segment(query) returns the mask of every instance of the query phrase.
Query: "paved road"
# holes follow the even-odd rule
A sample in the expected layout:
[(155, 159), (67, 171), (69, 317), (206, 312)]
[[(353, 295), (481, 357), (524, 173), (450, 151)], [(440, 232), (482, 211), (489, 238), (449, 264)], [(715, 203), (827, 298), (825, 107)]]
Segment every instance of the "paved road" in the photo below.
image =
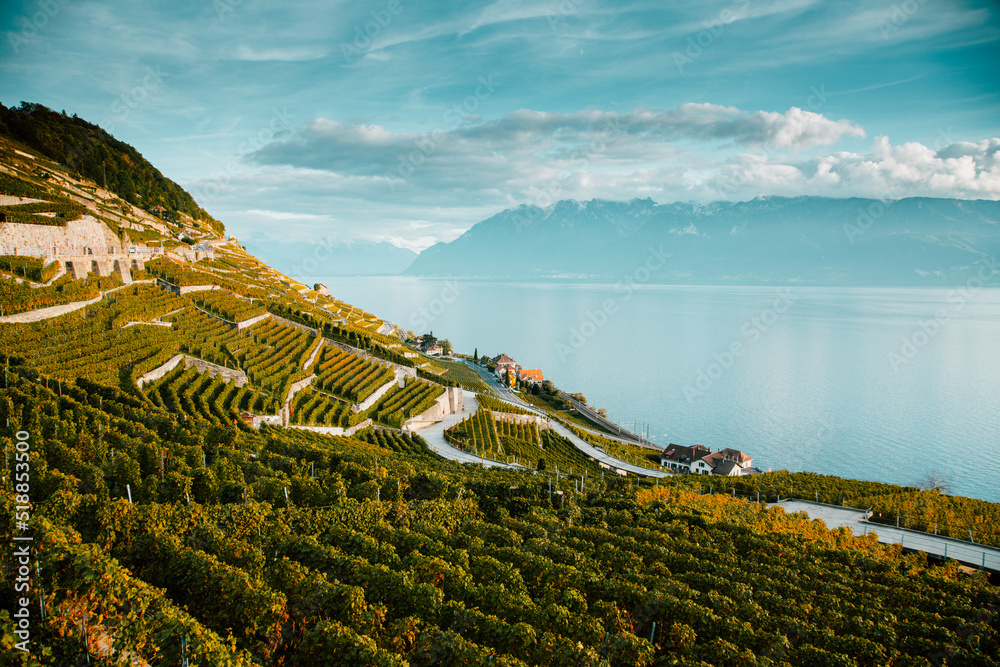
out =
[(508, 387), (504, 385), (489, 371), (478, 364), (462, 359), (460, 361), (464, 363), (478, 374), (490, 387), (495, 392), (503, 399), (518, 406), (531, 410), (538, 414), (544, 414), (534, 406), (524, 401)]
[[(637, 466), (611, 456), (592, 446), (563, 425), (551, 419), (543, 411), (519, 398), (507, 388), (502, 386), (489, 372), (476, 364), (465, 362), (473, 369), (500, 395), (500, 399), (528, 410), (547, 419), (551, 428), (558, 434), (568, 439), (575, 447), (588, 456), (615, 469), (624, 470), (633, 474), (652, 477), (668, 477), (671, 473)], [(472, 392), (464, 392), (467, 397)], [(595, 434), (606, 435), (594, 431)]]
[(564, 392), (560, 392), (563, 398), (567, 399), (578, 413), (586, 419), (601, 426), (606, 429), (618, 434), (617, 439), (627, 443), (654, 448), (656, 447), (647, 442), (643, 441), (639, 436), (624, 429), (617, 424), (601, 416), (595, 411), (588, 406), (578, 401)]
[(608, 455), (602, 451), (594, 447), (578, 436), (569, 429), (560, 423), (550, 419), (549, 424), (556, 433), (568, 439), (578, 449), (585, 454), (610, 467), (626, 471), (636, 475), (661, 478), (671, 476), (672, 473), (637, 466)]
[(474, 413), (479, 408), (475, 393), (463, 389), (463, 412), (449, 415), (442, 421), (428, 427), (413, 432), (422, 437), (427, 443), (429, 448), (445, 458), (463, 463), (476, 463), (489, 467), (520, 468), (522, 467), (514, 465), (482, 458), (469, 453), (450, 445), (444, 437), (444, 431)]
[(771, 503), (768, 507), (782, 507), (787, 512), (805, 511), (812, 519), (822, 519), (829, 529), (847, 526), (857, 535), (864, 535), (871, 531), (877, 533), (879, 543), (900, 544), (905, 548), (919, 550), (926, 553), (954, 559), (974, 567), (984, 567), (1000, 572), (1000, 549), (920, 532), (902, 529), (866, 521), (866, 511), (852, 508), (841, 508), (798, 500), (783, 500), (777, 503)]

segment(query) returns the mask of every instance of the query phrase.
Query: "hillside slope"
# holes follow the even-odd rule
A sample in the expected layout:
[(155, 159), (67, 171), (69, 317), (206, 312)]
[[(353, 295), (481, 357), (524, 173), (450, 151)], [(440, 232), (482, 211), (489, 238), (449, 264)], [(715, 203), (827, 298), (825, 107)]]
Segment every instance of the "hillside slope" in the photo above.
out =
[[(376, 316), (291, 280), (230, 241), (216, 243), (212, 258), (189, 261), (169, 252), (148, 260), (127, 285), (92, 277), (32, 287), (30, 276), (2, 278), (18, 292), (0, 295), (0, 306), (10, 309), (23, 294), (61, 299), (85, 292), (94, 302), (32, 323), (0, 321), (0, 436), (11, 468), (0, 479), (0, 530), (9, 547), (1, 553), (0, 612), (2, 663), (30, 667), (79, 664), (301, 666), (543, 665), (604, 667), (738, 665), (1000, 665), (1000, 592), (988, 574), (881, 544), (766, 505), (788, 489), (815, 499), (907, 512), (957, 535), (968, 528), (980, 542), (1000, 545), (1000, 505), (893, 486), (804, 474), (777, 473), (714, 481), (722, 494), (702, 496), (704, 478), (689, 476), (660, 480), (617, 476), (549, 430), (518, 427), (494, 414), (489, 403), (451, 434), (457, 445), (489, 443), (489, 455), (529, 457), (536, 469), (487, 469), (443, 459), (405, 426), (455, 402), (450, 382), (417, 372), (413, 356)], [(101, 216), (109, 195), (51, 165), (44, 183), (23, 171), (40, 156), (6, 153), (5, 169), (50, 198), (59, 196)], [(142, 227), (153, 222), (126, 205), (107, 219)], [(564, 472), (546, 473), (534, 450)]]
[(22, 102), (18, 108), (8, 108), (0, 103), (0, 135), (21, 143), (66, 168), (71, 174), (88, 179), (114, 193), (126, 202), (153, 214), (155, 207), (163, 207), (167, 214), (185, 215), (203, 224), (217, 235), (225, 233), (222, 224), (198, 206), (192, 197), (178, 185), (165, 177), (132, 147), (116, 139), (101, 128), (82, 119), (53, 111), (41, 105)]

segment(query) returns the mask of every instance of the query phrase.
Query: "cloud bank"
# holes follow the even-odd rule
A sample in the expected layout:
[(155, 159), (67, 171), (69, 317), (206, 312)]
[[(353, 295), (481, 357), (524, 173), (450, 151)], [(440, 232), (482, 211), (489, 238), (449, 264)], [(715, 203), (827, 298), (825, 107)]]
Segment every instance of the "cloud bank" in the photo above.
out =
[[(858, 124), (794, 107), (784, 111), (748, 111), (729, 106), (691, 103), (666, 111), (639, 109), (624, 112), (587, 109), (568, 114), (519, 109), (489, 122), (453, 109), (442, 116), (443, 130), (400, 132), (375, 124), (351, 124), (325, 119), (313, 119), (289, 141), (273, 142), (247, 157), (258, 166), (306, 171), (327, 176), (327, 185), (343, 195), (376, 196), (403, 204), (420, 205), (430, 192), (442, 206), (457, 202), (499, 206), (563, 199), (654, 197), (663, 200), (745, 199), (760, 195), (814, 195), (892, 198), (919, 196), (997, 199), (1000, 195), (999, 139), (950, 143), (936, 148), (913, 142), (893, 146), (888, 137), (878, 136), (865, 147), (866, 131)], [(853, 150), (833, 150), (845, 144), (853, 144)]]

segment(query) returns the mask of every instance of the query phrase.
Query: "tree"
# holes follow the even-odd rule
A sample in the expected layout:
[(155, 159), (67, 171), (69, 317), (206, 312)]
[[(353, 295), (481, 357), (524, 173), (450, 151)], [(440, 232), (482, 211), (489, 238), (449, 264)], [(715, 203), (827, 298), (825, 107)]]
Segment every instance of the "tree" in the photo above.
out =
[(423, 335), (423, 345), (424, 349), (430, 348), (437, 343), (438, 339), (434, 336), (432, 331)]
[(570, 396), (583, 405), (587, 405), (587, 401), (582, 393), (575, 393)]
[(440, 346), (442, 347), (442, 351), (444, 355), (451, 355), (453, 351), (452, 343), (446, 339), (444, 339), (439, 341)]
[(940, 471), (934, 470), (928, 472), (915, 483), (916, 487), (923, 490), (935, 490), (946, 495), (950, 490), (950, 484)]
[(474, 362), (478, 362), (478, 349), (477, 346), (474, 350), (474, 355), (473, 360)]

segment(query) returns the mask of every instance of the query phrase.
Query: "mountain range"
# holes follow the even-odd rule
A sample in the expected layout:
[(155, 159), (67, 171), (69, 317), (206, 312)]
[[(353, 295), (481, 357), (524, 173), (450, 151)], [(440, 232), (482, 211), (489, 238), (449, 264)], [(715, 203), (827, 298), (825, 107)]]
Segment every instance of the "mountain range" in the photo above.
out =
[[(473, 226), (455, 241), (435, 244), (420, 254), (404, 273), (408, 275), (532, 279), (541, 278), (620, 279), (649, 268), (651, 282), (699, 283), (924, 286), (952, 286), (967, 279), (983, 261), (990, 261), (1000, 252), (1000, 201), (915, 198), (887, 201), (877, 199), (804, 197), (761, 197), (745, 202), (681, 203), (659, 204), (648, 198), (621, 202), (599, 200), (559, 202), (547, 208), (526, 205), (504, 211)], [(989, 284), (1000, 284), (1000, 274), (987, 270)]]

